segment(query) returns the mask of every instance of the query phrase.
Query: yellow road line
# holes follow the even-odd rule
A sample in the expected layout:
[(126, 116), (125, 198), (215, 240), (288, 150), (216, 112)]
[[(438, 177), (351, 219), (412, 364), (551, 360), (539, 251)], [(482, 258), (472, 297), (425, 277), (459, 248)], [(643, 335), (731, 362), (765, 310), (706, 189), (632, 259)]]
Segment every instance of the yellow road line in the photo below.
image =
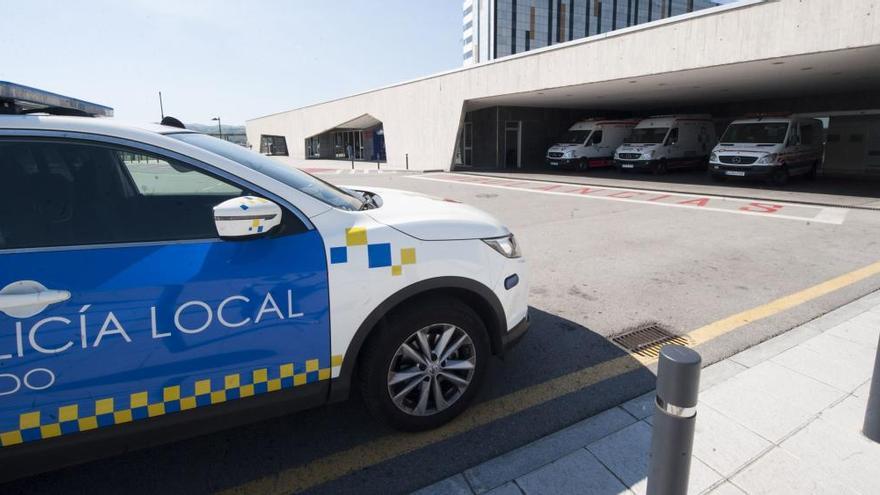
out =
[[(279, 495), (302, 491), (370, 466), (442, 441), (541, 404), (654, 363), (657, 358), (644, 358), (633, 355), (623, 355), (586, 368), (518, 390), (507, 395), (476, 405), (456, 420), (436, 430), (414, 434), (399, 433), (386, 436), (273, 474), (220, 492), (224, 495), (264, 494)], [(706, 325), (687, 334), (693, 345), (699, 345), (751, 323), (774, 315), (880, 273), (880, 261), (870, 265), (765, 304)]]

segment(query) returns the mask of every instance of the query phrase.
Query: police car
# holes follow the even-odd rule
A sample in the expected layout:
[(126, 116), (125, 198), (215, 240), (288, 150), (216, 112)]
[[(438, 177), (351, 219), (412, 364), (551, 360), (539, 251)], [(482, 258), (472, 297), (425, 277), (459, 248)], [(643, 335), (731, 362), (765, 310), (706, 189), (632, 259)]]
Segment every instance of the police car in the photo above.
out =
[(397, 429), (420, 430), (436, 427), (460, 414), (473, 399), (492, 355), (502, 355), (528, 328), (526, 265), (513, 234), (490, 215), (464, 204), (409, 192), (375, 188), (344, 189), (229, 142), (177, 127), (124, 125), (112, 119), (49, 115), (45, 113), (110, 115), (111, 109), (7, 83), (0, 83), (0, 128), (0, 462), (33, 449), (127, 438), (127, 448), (154, 442), (154, 428), (187, 423), (186, 434), (194, 434), (213, 417), (245, 411), (247, 421), (343, 399), (357, 386), (370, 412)]

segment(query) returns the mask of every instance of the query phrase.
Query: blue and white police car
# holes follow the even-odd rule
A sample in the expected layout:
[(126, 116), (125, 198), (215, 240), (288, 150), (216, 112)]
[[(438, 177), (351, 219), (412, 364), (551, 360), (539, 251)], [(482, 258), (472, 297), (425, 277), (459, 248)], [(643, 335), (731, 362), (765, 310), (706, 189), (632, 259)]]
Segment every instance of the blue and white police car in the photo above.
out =
[(464, 204), (396, 190), (340, 188), (232, 143), (177, 127), (124, 125), (111, 119), (50, 115), (109, 114), (110, 109), (8, 83), (0, 84), (0, 146), (0, 462), (31, 450), (124, 441), (126, 449), (154, 442), (156, 428), (196, 433), (222, 415), (221, 426), (232, 424), (229, 413), (251, 420), (346, 398), (357, 386), (370, 412), (398, 430), (423, 430), (441, 425), (462, 412), (473, 399), (492, 355), (501, 355), (528, 327), (526, 264), (512, 233), (490, 215)]

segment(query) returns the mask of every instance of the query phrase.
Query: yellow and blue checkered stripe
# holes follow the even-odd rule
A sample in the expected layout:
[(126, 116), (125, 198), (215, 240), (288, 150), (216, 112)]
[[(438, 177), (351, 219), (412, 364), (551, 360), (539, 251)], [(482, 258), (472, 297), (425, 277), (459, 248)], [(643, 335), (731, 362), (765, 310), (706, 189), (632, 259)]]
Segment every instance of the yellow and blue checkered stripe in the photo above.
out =
[(369, 243), (366, 228), (362, 227), (352, 227), (346, 229), (346, 246), (330, 247), (330, 264), (340, 264), (347, 263), (349, 249), (360, 246), (366, 246), (367, 251), (369, 268), (375, 268), (390, 267), (391, 276), (401, 276), (404, 265), (412, 265), (416, 263), (416, 249), (412, 247), (400, 248), (399, 253), (399, 264), (393, 264), (391, 243)]
[(201, 379), (182, 385), (167, 386), (157, 391), (141, 391), (121, 397), (106, 398), (61, 406), (57, 408), (29, 411), (20, 414), (18, 428), (10, 431), (0, 432), (0, 448), (120, 424), (244, 398), (330, 379), (334, 370), (342, 366), (342, 355), (331, 356), (329, 366), (322, 367), (319, 359), (306, 360), (303, 364), (286, 363), (279, 366), (259, 368), (248, 372), (229, 374), (221, 377)]

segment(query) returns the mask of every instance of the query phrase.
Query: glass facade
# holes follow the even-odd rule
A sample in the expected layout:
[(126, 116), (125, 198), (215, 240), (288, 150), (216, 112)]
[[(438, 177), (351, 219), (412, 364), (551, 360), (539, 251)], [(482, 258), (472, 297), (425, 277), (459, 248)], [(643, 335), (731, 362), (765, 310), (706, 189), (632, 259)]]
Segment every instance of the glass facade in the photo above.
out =
[(555, 44), (607, 32), (626, 27), (716, 6), (717, 2), (710, 0), (482, 0), (489, 3), (490, 8), (483, 10), (469, 7), (481, 0), (466, 1), (469, 15), (491, 15), (485, 24), (491, 25), (491, 47), (486, 58), (470, 61), (481, 62)]

